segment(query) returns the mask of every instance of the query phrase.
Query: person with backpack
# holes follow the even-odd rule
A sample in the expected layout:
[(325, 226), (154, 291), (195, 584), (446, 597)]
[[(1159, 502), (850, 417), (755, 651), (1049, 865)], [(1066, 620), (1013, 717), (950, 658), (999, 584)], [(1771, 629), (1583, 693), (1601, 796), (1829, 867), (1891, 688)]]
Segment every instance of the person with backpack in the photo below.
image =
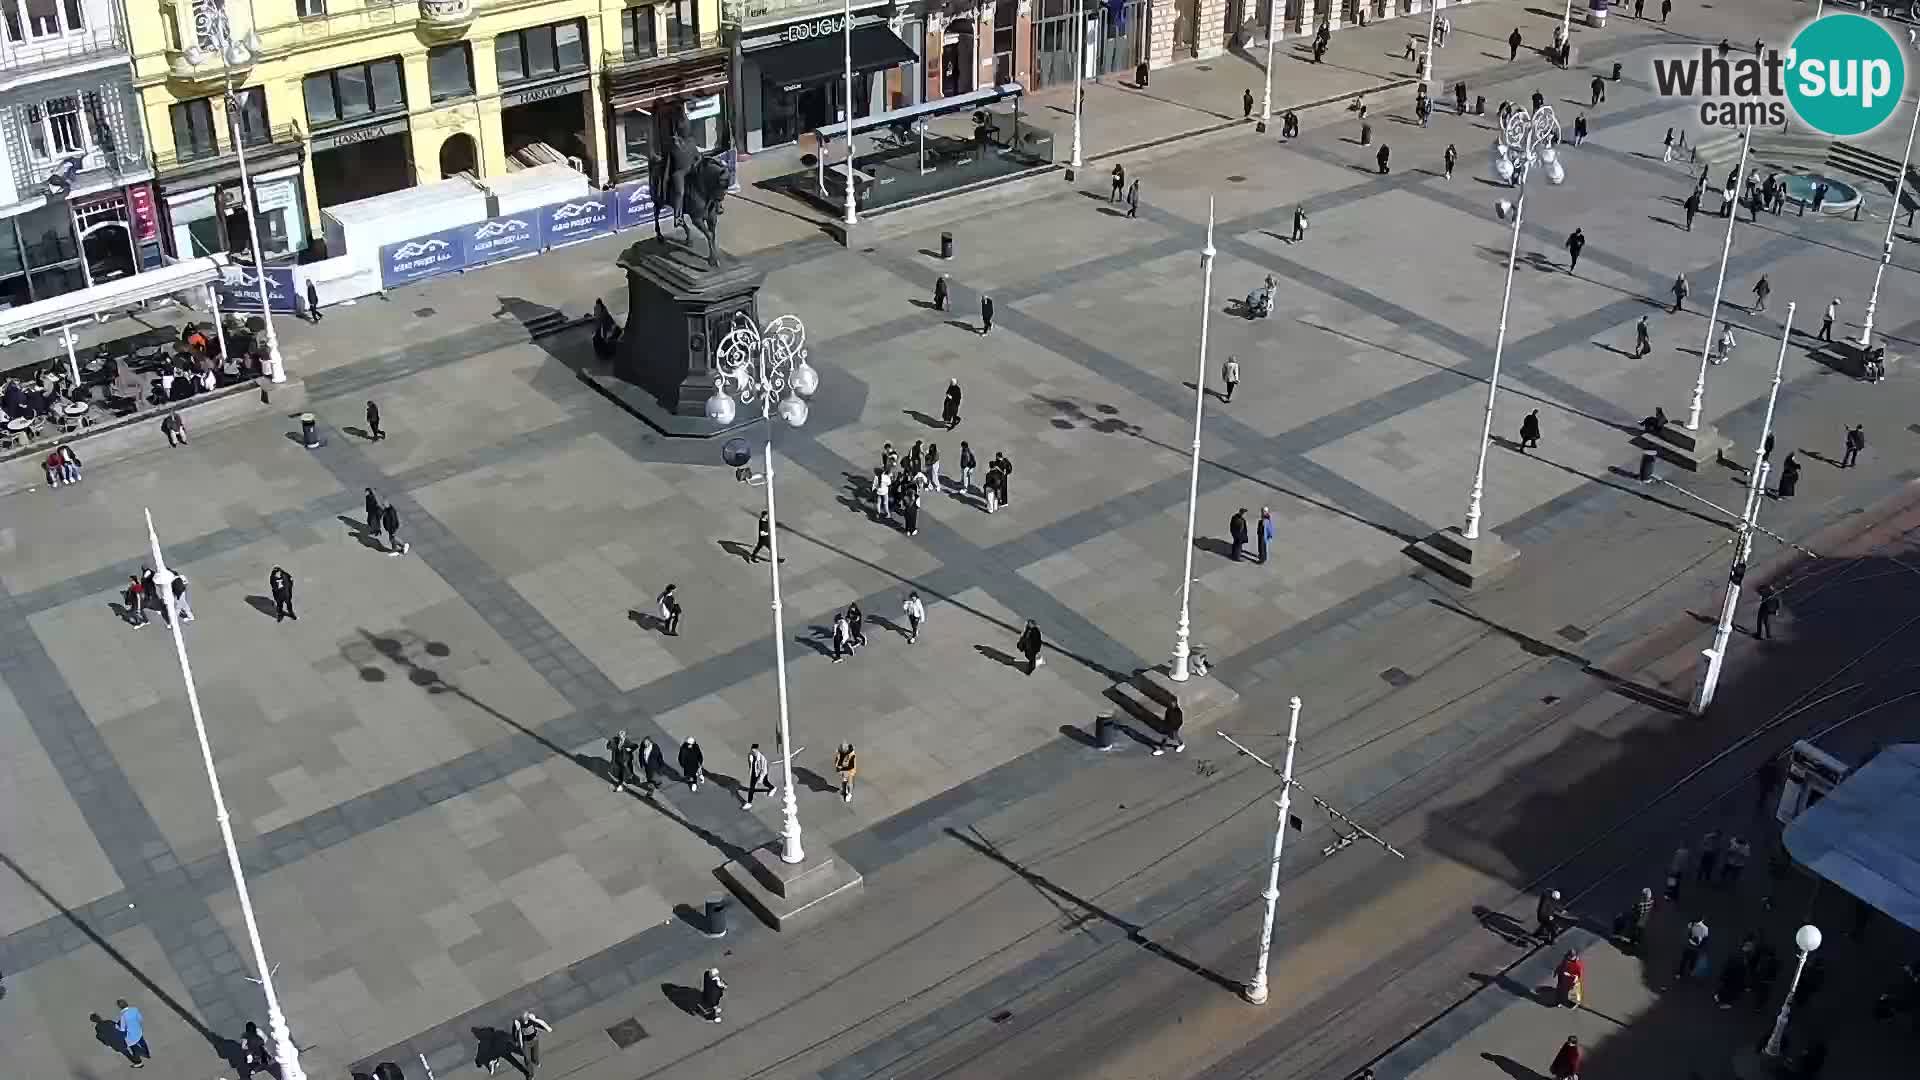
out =
[(844, 802), (849, 803), (858, 769), (857, 756), (853, 744), (849, 742), (841, 745), (836, 752), (835, 761), (835, 769), (840, 779), (840, 792)]
[(721, 978), (717, 968), (709, 968), (704, 973), (702, 982), (701, 1003), (704, 1016), (709, 1022), (717, 1024), (722, 1022), (721, 1005), (727, 986)]

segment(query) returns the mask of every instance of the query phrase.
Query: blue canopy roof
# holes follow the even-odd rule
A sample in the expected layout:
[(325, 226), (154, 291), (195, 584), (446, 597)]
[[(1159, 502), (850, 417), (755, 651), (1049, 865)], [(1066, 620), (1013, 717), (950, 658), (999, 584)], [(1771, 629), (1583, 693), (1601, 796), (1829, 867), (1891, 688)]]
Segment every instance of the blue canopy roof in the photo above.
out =
[(1912, 929), (1920, 930), (1920, 743), (1890, 746), (1849, 775), (1832, 792), (1789, 824), (1782, 839), (1796, 862)]

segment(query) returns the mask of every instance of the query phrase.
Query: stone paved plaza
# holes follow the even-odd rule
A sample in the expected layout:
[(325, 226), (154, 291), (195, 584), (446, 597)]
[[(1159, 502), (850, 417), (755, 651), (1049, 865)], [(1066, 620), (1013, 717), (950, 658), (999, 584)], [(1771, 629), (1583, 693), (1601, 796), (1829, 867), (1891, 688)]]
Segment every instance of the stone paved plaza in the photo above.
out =
[[(277, 984), (315, 1077), (417, 1038), (449, 1046), (469, 1013), (524, 1000), (564, 1013), (629, 990), (628, 967), (691, 940), (678, 916), (716, 890), (712, 868), (775, 835), (777, 801), (742, 810), (730, 789), (750, 743), (774, 744), (766, 567), (745, 564), (762, 491), (735, 483), (710, 444), (663, 441), (575, 377), (590, 348), (580, 332), (528, 343), (515, 320), (544, 305), (625, 304), (609, 241), (399, 292), (284, 331), (329, 442), (309, 453), (282, 423), (252, 423), (91, 470), (83, 486), (0, 499), (0, 859), (0, 1023), (17, 1077), (104, 1075), (118, 1066), (84, 1017), (124, 995), (143, 999), (162, 1076), (209, 1077), (221, 1067), (204, 1040), (264, 1017), (168, 634), (121, 621), (117, 591), (146, 559), (143, 507), (194, 593), (188, 648)], [(759, 246), (772, 269), (761, 311), (800, 314), (823, 382), (807, 429), (775, 434), (793, 719), (805, 835), (870, 871), (911, 851), (915, 824), (1035, 794), (1050, 778), (1032, 762), (1108, 703), (1106, 688), (1167, 654), (1178, 595), (1207, 214), (1216, 216), (1208, 386), (1231, 354), (1246, 380), (1231, 404), (1208, 400), (1193, 594), (1198, 638), (1243, 691), (1261, 683), (1264, 644), (1414, 569), (1404, 547), (1463, 515), (1498, 315), (1508, 233), (1490, 212), (1504, 191), (1484, 178), (1488, 121), (1439, 114), (1427, 130), (1409, 123), (1406, 91), (1374, 112), (1394, 170), (1378, 176), (1349, 119), (1321, 117), (1291, 146), (1240, 127), (1128, 165), (1146, 192), (1138, 221), (1106, 206), (1104, 162), (1028, 201), (952, 221), (960, 257), (937, 265), (920, 234), (846, 251), (807, 234)], [(1711, 298), (1723, 223), (1672, 224), (1691, 178), (1656, 152), (1685, 111), (1633, 79), (1612, 85), (1585, 147), (1567, 150), (1568, 183), (1530, 192), (1494, 432), (1506, 438), (1538, 407), (1546, 437), (1537, 455), (1490, 451), (1486, 522), (1547, 561), (1564, 512), (1636, 461), (1625, 428), (1658, 404), (1683, 417)], [(1708, 383), (1707, 416), (1749, 446), (1787, 301), (1809, 331), (1833, 294), (1855, 330), (1884, 223), (1778, 217), (1737, 226), (1726, 295), (1741, 304), (1761, 271), (1775, 287), (1766, 315), (1729, 312), (1741, 346)], [(932, 500), (913, 539), (871, 519), (856, 496), (883, 443), (935, 442), (955, 476), (961, 440), (1014, 460), (1013, 503), (997, 515), (959, 494)], [(1878, 389), (1836, 376), (1790, 347), (1781, 443), (1838, 452), (1842, 423), (1864, 421), (1888, 459), (1902, 452), (1912, 401), (1905, 361)], [(600, 744), (614, 729), (704, 745), (718, 784), (644, 799), (608, 791)], [(1492, 100), (1543, 90), (1570, 127), (1589, 74), (1544, 67), (1453, 56)], [(1596, 64), (1718, 27), (1696, 14), (1667, 31), (1626, 20), (1581, 40)], [(1279, 523), (1275, 560), (1263, 568), (1224, 559), (1228, 515), (1265, 505)], [(1913, 351), (1915, 282), (1903, 248), (1885, 282), (1880, 321), (1895, 354)], [(825, 660), (830, 613), (857, 598), (870, 616), (872, 645), (847, 665)], [(412, 553), (390, 559), (360, 520), (365, 487), (398, 504)], [(1508, 26), (1502, 5), (1464, 9), (1451, 54), (1493, 48)], [(1013, 670), (1014, 637), (1036, 618), (1055, 652), (1032, 678)], [(861, 747), (860, 791), (850, 805), (832, 797), (832, 748)], [(274, 624), (265, 578), (279, 564), (297, 578), (298, 622)], [(1225, 311), (1270, 272), (1280, 283), (1275, 315), (1247, 322)], [(1769, 0), (1744, 13), (1735, 41), (1786, 24), (1800, 5)], [(651, 598), (672, 581), (687, 608), (679, 637), (654, 630)], [(1722, 468), (1682, 481), (1704, 499), (1736, 505), (1740, 476)], [(1821, 473), (1809, 481), (1794, 522), (1845, 510)], [(897, 613), (909, 588), (928, 598), (927, 631), (908, 648)], [(933, 422), (949, 377), (963, 383), (965, 421), (952, 433)], [(364, 400), (378, 399), (392, 437), (376, 445), (356, 434)], [(1660, 298), (1676, 272), (1694, 286), (1687, 312), (1665, 315)], [(1566, 274), (1561, 242), (1578, 225), (1590, 239), (1578, 276)], [(943, 269), (956, 287), (951, 316), (922, 303)], [(1655, 352), (1631, 360), (1633, 320), (1651, 312)], [(1286, 240), (1296, 203), (1313, 219), (1304, 244)], [(995, 298), (994, 332), (976, 333), (980, 294)], [(1449, 142), (1462, 157), (1451, 182), (1438, 175)], [(1355, 39), (1395, 47), (1402, 29)]]

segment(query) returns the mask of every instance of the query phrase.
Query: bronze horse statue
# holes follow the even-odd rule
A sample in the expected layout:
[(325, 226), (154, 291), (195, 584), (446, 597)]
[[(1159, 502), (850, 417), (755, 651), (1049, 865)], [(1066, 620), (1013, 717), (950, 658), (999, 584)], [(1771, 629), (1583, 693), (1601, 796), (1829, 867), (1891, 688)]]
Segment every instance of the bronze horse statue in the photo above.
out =
[(717, 220), (723, 209), (724, 198), (734, 179), (734, 171), (720, 152), (701, 154), (684, 134), (677, 133), (670, 141), (665, 155), (651, 161), (651, 182), (654, 195), (654, 221), (657, 237), (663, 237), (659, 220), (664, 212), (671, 211), (682, 233), (682, 243), (690, 242), (689, 224), (697, 228), (707, 237), (709, 264), (718, 268)]

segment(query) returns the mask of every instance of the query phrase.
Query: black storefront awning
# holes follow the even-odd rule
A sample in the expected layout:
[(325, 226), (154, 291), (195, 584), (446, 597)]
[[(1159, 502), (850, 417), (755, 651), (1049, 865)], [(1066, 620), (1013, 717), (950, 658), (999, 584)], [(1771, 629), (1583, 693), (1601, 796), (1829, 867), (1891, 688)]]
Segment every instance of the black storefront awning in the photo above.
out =
[[(840, 34), (831, 34), (756, 52), (755, 57), (765, 82), (780, 86), (807, 83), (845, 70), (846, 44)], [(856, 73), (871, 72), (914, 60), (918, 54), (885, 25), (854, 28), (851, 41), (852, 65)]]

